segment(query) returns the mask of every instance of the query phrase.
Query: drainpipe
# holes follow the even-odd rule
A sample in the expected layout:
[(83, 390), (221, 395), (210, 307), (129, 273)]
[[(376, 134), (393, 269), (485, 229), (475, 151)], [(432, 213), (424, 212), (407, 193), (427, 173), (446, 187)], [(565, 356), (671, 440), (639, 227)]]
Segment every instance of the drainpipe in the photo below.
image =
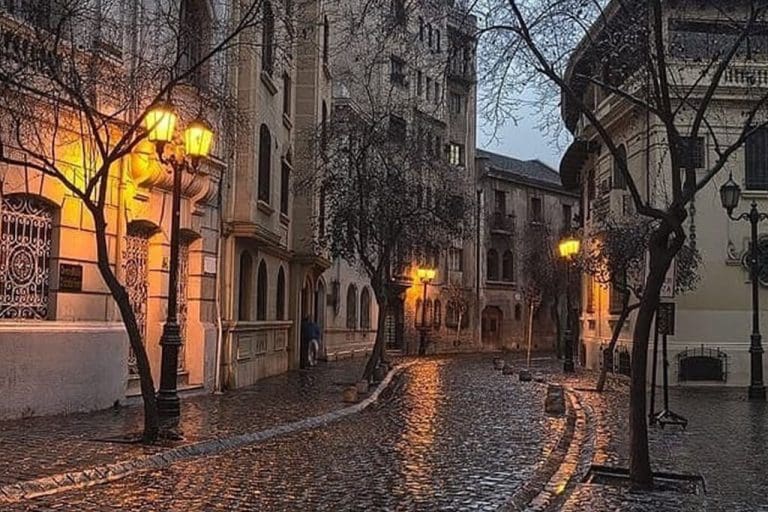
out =
[(476, 344), (482, 346), (481, 331), (481, 271), (481, 225), (482, 203), (482, 197), (483, 193), (482, 189), (477, 189), (476, 194), (476, 281), (476, 323), (475, 328)]

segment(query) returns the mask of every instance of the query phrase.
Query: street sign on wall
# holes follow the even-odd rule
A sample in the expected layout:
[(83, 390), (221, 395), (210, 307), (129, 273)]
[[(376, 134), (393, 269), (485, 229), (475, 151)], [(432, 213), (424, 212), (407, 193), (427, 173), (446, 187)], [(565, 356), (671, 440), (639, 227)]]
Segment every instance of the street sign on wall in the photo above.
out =
[(656, 320), (659, 334), (664, 335), (674, 335), (675, 331), (675, 303), (669, 302), (660, 302), (657, 311)]

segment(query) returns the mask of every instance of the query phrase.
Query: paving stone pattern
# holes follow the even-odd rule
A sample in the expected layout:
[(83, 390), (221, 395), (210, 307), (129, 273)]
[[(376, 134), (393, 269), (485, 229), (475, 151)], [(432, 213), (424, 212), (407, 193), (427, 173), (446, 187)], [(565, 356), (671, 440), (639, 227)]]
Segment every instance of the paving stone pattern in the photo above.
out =
[(11, 507), (7, 510), (129, 510), (136, 511), (255, 510), (334, 510), (495, 510), (532, 476), (554, 447), (566, 420), (543, 414), (544, 384), (518, 382), (517, 378), (493, 370), (490, 357), (430, 358), (407, 368), (376, 404), (360, 413), (327, 426), (274, 439), (215, 456), (176, 464), (162, 470), (141, 473), (110, 484), (33, 500)]
[(0, 486), (60, 473), (79, 470), (156, 453), (179, 445), (262, 430), (278, 425), (340, 409), (346, 405), (341, 400), (342, 384), (353, 381), (361, 375), (365, 359), (360, 358), (325, 364), (310, 371), (298, 371), (262, 380), (254, 386), (220, 395), (207, 394), (182, 398), (182, 428), (185, 439), (180, 443), (163, 443), (153, 446), (100, 442), (95, 440), (141, 431), (142, 421), (141, 407), (134, 406), (98, 412), (33, 418), (0, 422)]

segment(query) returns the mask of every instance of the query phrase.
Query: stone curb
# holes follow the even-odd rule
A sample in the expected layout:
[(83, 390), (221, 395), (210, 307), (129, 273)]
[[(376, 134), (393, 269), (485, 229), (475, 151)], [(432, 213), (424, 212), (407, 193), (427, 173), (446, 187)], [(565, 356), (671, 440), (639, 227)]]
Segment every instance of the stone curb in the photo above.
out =
[(353, 405), (317, 416), (306, 418), (260, 431), (230, 437), (207, 440), (177, 447), (152, 455), (95, 467), (83, 470), (58, 474), (12, 484), (0, 487), (0, 504), (14, 503), (33, 498), (88, 487), (121, 479), (140, 471), (158, 469), (175, 463), (200, 457), (216, 455), (225, 451), (257, 443), (286, 434), (323, 426), (362, 411), (378, 400), (379, 396), (397, 374), (416, 363), (416, 360), (399, 365), (391, 370), (368, 398)]

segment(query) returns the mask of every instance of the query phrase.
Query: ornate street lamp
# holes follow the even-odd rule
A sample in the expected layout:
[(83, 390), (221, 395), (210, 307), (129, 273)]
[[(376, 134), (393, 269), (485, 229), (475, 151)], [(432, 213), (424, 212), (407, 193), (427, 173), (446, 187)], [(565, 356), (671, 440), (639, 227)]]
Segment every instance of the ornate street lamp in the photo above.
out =
[(429, 268), (419, 268), (417, 271), (417, 276), (423, 285), (423, 292), (421, 322), (419, 350), (419, 355), (424, 355), (426, 351), (426, 308), (427, 290), (428, 284), (432, 282), (435, 278), (437, 273), (435, 269)]
[(759, 267), (758, 222), (768, 219), (768, 215), (758, 212), (756, 201), (753, 201), (749, 212), (734, 216), (733, 212), (739, 204), (741, 190), (739, 186), (730, 175), (728, 180), (720, 189), (721, 202), (727, 213), (729, 218), (733, 220), (744, 220), (750, 222), (751, 228), (750, 271), (752, 290), (752, 333), (750, 339), (750, 359), (751, 375), (748, 396), (749, 400), (766, 400), (766, 391), (763, 380), (762, 356), (763, 352), (759, 321), (759, 289), (758, 285)]
[(172, 105), (168, 103), (158, 103), (149, 109), (145, 117), (145, 124), (148, 140), (154, 143), (160, 162), (171, 166), (173, 174), (172, 205), (172, 217), (170, 247), (170, 260), (167, 316), (160, 341), (162, 353), (160, 386), (157, 396), (158, 411), (161, 423), (169, 433), (177, 428), (180, 416), (180, 403), (177, 391), (177, 371), (179, 350), (182, 343), (180, 326), (178, 322), (178, 273), (179, 265), (181, 180), (183, 172), (195, 172), (201, 160), (209, 155), (212, 146), (213, 132), (209, 124), (198, 118), (189, 124), (183, 134), (185, 155), (180, 158), (174, 155), (168, 157), (164, 155), (165, 146), (173, 141), (175, 127), (177, 122), (177, 116)]
[(571, 236), (567, 236), (561, 240), (558, 246), (559, 255), (565, 260), (566, 276), (566, 326), (564, 334), (565, 348), (565, 355), (563, 367), (563, 371), (567, 373), (571, 373), (575, 371), (573, 356), (574, 346), (573, 333), (571, 327), (572, 325), (570, 293), (570, 270), (574, 257), (579, 253), (580, 247), (580, 240)]

